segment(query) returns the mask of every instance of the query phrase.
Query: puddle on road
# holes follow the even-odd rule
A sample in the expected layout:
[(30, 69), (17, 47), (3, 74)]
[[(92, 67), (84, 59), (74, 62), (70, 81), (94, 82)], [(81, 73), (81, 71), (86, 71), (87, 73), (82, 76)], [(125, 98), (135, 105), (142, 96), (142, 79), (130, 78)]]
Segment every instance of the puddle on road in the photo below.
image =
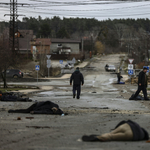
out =
[(111, 78), (110, 77), (109, 82), (104, 83), (101, 85), (107, 85), (112, 84), (115, 80), (116, 82), (116, 78)]
[(65, 96), (72, 96), (72, 93), (68, 92), (57, 92), (49, 91), (45, 91), (47, 92), (42, 92), (37, 95), (37, 97), (49, 97), (52, 96), (50, 97), (54, 96), (52, 97)]

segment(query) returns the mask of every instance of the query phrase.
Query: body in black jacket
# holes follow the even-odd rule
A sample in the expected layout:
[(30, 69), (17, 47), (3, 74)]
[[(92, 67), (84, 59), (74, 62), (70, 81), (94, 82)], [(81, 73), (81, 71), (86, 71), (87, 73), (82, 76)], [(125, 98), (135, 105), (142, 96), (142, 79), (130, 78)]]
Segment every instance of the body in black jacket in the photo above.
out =
[(72, 85), (72, 80), (73, 82), (73, 98), (75, 98), (76, 92), (77, 90), (77, 99), (81, 98), (80, 97), (81, 89), (81, 83), (83, 86), (84, 82), (84, 78), (81, 72), (80, 73), (78, 66), (76, 69), (72, 74), (70, 78), (70, 85)]
[(42, 102), (38, 102), (34, 104), (32, 104), (29, 108), (25, 109), (10, 110), (7, 112), (12, 113), (25, 113), (40, 114), (50, 114), (59, 115), (63, 114), (63, 112), (59, 107), (58, 105), (50, 101), (46, 101)]
[(142, 70), (139, 74), (138, 81), (138, 88), (135, 94), (133, 94), (135, 95), (128, 99), (131, 100), (135, 100), (138, 95), (142, 89), (144, 96), (144, 100), (149, 100), (147, 96), (147, 88), (146, 90), (147, 86), (147, 78), (146, 71), (147, 73), (147, 68), (143, 68), (143, 72)]

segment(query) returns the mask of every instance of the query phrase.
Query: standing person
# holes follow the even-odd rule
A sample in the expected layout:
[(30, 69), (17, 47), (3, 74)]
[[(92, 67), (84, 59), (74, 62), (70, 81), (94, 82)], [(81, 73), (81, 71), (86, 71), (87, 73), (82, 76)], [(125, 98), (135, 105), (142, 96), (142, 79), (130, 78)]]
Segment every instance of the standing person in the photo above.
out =
[(128, 99), (131, 100), (135, 100), (138, 95), (142, 89), (144, 96), (144, 100), (149, 100), (149, 98), (147, 96), (147, 88), (146, 90), (147, 86), (147, 78), (146, 71), (147, 73), (147, 68), (146, 67), (142, 69), (144, 70), (139, 73), (138, 82), (138, 88), (135, 94)]
[(121, 76), (121, 72), (119, 72), (118, 74), (117, 72), (118, 83), (119, 85), (121, 78), (124, 78)]
[(76, 68), (76, 69), (72, 74), (70, 78), (70, 85), (72, 85), (72, 80), (73, 82), (73, 98), (75, 98), (76, 94), (76, 90), (77, 92), (77, 99), (81, 98), (80, 97), (81, 87), (81, 83), (83, 86), (84, 82), (84, 78), (82, 74), (79, 70), (79, 67)]

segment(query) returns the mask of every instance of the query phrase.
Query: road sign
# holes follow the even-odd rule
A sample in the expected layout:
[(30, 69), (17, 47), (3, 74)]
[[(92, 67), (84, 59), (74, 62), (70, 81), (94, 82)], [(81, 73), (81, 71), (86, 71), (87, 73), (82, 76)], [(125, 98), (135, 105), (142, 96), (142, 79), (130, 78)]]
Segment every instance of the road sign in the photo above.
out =
[(134, 60), (135, 59), (128, 59), (130, 64), (132, 64)]
[(133, 64), (128, 64), (128, 70), (133, 70)]
[(133, 70), (128, 70), (128, 74), (131, 75), (133, 74)]
[(47, 64), (47, 68), (50, 68), (51, 66), (51, 64)]
[(40, 66), (38, 65), (36, 65), (35, 68), (36, 71), (39, 71), (40, 70)]
[(47, 62), (47, 68), (50, 68), (51, 66), (51, 60), (48, 59)]
[(49, 60), (51, 56), (52, 55), (46, 55)]
[(147, 72), (149, 72), (149, 66), (143, 66), (143, 68), (147, 68)]
[(74, 63), (76, 63), (76, 59), (74, 57), (72, 60), (72, 63), (76, 64)]
[(63, 64), (63, 60), (59, 60), (59, 63), (62, 64)]

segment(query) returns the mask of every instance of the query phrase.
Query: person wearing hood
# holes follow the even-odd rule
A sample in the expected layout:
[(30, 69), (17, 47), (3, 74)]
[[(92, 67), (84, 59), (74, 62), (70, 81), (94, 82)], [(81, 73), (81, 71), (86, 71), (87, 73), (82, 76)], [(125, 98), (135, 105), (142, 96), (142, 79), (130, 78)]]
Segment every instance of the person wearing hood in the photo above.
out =
[(76, 68), (76, 69), (72, 74), (70, 78), (70, 85), (72, 85), (72, 80), (73, 82), (73, 98), (75, 98), (76, 94), (76, 90), (77, 92), (77, 99), (80, 99), (81, 87), (81, 83), (83, 86), (84, 82), (84, 78), (82, 74), (79, 70), (79, 67)]
[(142, 89), (144, 96), (144, 100), (149, 100), (149, 98), (147, 96), (147, 88), (146, 90), (147, 86), (147, 81), (148, 83), (146, 72), (147, 72), (147, 68), (145, 66), (142, 71), (139, 73), (138, 80), (138, 88), (135, 94), (128, 99), (131, 100), (136, 100), (136, 98), (139, 94)]

